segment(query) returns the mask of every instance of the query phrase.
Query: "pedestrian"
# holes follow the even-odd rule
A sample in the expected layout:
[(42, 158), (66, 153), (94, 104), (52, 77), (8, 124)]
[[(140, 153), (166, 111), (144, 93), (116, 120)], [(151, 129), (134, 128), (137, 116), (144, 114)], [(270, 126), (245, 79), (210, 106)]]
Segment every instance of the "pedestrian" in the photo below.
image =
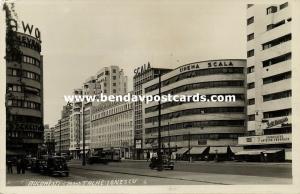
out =
[(150, 157), (150, 152), (148, 150), (147, 155), (147, 163), (149, 161)]
[(12, 162), (9, 158), (7, 161), (7, 169), (9, 174), (13, 174)]
[(20, 174), (21, 170), (21, 158), (19, 157), (18, 156), (16, 165), (17, 169), (17, 174)]
[(21, 168), (22, 174), (25, 174), (25, 170), (26, 170), (27, 163), (25, 159), (26, 158), (22, 158), (21, 163)]

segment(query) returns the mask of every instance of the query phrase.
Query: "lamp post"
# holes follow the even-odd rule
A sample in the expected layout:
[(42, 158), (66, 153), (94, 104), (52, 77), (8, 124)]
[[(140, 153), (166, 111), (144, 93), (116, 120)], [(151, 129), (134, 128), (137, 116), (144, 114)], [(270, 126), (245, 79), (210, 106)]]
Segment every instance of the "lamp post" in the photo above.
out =
[(82, 114), (82, 119), (83, 117), (82, 121), (82, 125), (83, 139), (83, 153), (82, 162), (82, 166), (85, 166), (86, 165), (86, 161), (85, 148), (85, 133), (84, 118), (85, 114), (84, 113), (84, 109), (83, 107)]
[[(162, 165), (162, 161), (161, 144), (161, 102), (159, 99), (158, 106), (158, 154), (157, 152), (158, 158), (158, 166), (157, 170), (160, 171), (162, 171), (163, 170)], [(161, 76), (161, 72), (159, 72), (159, 84), (158, 82), (159, 88), (158, 86), (159, 91), (158, 93), (160, 98), (161, 98)]]

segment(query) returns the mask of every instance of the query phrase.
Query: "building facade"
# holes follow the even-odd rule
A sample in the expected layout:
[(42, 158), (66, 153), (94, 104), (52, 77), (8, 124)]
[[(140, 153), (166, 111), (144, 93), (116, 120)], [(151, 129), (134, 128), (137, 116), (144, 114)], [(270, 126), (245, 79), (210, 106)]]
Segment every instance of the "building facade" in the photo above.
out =
[(55, 138), (54, 134), (55, 132), (55, 128), (53, 127), (49, 128), (49, 125), (45, 125), (44, 130), (44, 143), (46, 147), (46, 151), (48, 154), (52, 154), (55, 153)]
[(55, 141), (55, 153), (58, 154), (64, 153), (69, 154), (70, 144), (70, 120), (71, 108), (73, 108), (69, 105), (65, 105), (61, 113), (61, 118), (55, 126), (55, 135), (54, 133)]
[(134, 142), (133, 117), (133, 103), (129, 102), (106, 102), (92, 107), (91, 122), (91, 148), (93, 151), (100, 150), (119, 150), (121, 158), (132, 158), (132, 154)]
[(247, 108), (248, 120), (247, 130), (248, 136), (239, 138), (239, 144), (247, 148), (285, 148), (286, 159), (291, 159), (291, 151), (292, 141), (291, 137), (292, 127), (291, 117), (292, 111), (292, 103), (291, 99), (292, 95), (291, 78), (292, 73), (291, 60), (292, 53), (291, 50), (291, 41), (292, 37), (291, 30), (291, 9), (288, 2), (278, 5), (257, 5), (249, 4), (247, 10), (247, 98), (248, 104)]
[[(184, 65), (175, 69), (172, 71), (161, 76), (161, 95), (195, 95), (197, 94), (204, 95), (208, 98), (212, 95), (235, 95), (236, 102), (201, 102), (197, 101), (189, 102), (166, 102), (161, 104), (161, 134), (162, 148), (174, 152), (180, 148), (190, 150), (194, 147), (201, 148), (202, 151), (209, 146), (214, 147), (220, 147), (215, 149), (227, 150), (223, 147), (238, 145), (238, 137), (243, 135), (246, 131), (245, 112), (246, 114), (245, 103), (245, 84), (246, 60), (232, 59), (225, 59), (223, 60), (217, 60), (203, 61)], [(159, 107), (158, 102), (152, 102), (147, 104), (143, 103), (144, 125), (144, 148), (149, 151), (157, 149), (158, 145), (158, 117)], [(143, 94), (148, 95), (159, 95), (159, 77), (152, 80), (143, 85)]]
[[(133, 113), (134, 111), (134, 140), (135, 144), (134, 149), (134, 158), (137, 159), (143, 159), (144, 155), (143, 150), (143, 142), (142, 144), (143, 138), (143, 106), (142, 108), (143, 103), (140, 101), (136, 101), (138, 102), (134, 102)], [(144, 65), (144, 66), (136, 68), (135, 71), (135, 75), (133, 78), (134, 95), (141, 95), (143, 94), (142, 89), (143, 84), (157, 77), (158, 77), (159, 74), (163, 74), (168, 72), (172, 70), (170, 69), (158, 68), (151, 68), (150, 63)]]
[(37, 155), (39, 149), (43, 142), (44, 125), (43, 124), (43, 57), (41, 53), (41, 38), (39, 29), (22, 21), (19, 24), (16, 20), (11, 20), (7, 30), (11, 27), (11, 31), (7, 33), (6, 40), (6, 47), (8, 48), (6, 54), (6, 116), (6, 141), (7, 155)]

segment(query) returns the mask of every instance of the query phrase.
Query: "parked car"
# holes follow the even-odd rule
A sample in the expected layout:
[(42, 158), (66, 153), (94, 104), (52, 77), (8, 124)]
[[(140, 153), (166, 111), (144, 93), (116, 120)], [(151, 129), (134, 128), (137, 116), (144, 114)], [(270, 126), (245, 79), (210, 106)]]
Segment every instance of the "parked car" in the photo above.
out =
[(60, 156), (52, 156), (54, 157), (49, 157), (47, 161), (47, 174), (51, 176), (52, 175), (62, 175), (69, 176), (69, 169), (67, 165), (66, 159), (64, 157)]
[(38, 159), (34, 161), (31, 164), (31, 171), (34, 172), (45, 173), (47, 169), (47, 161), (43, 159)]
[[(172, 161), (171, 160), (169, 156), (165, 155), (163, 155), (162, 158), (162, 165), (163, 169), (168, 169), (173, 170), (174, 168), (174, 162)], [(154, 156), (156, 157), (152, 157), (151, 159), (151, 163), (150, 161), (149, 167), (152, 169), (158, 168), (159, 163), (158, 158), (159, 157)]]

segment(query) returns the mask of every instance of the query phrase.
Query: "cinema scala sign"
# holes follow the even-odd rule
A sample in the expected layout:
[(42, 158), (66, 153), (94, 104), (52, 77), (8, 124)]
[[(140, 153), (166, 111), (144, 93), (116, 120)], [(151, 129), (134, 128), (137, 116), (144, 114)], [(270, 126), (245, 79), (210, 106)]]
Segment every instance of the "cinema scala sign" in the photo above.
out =
[(41, 35), (40, 30), (32, 25), (29, 24), (24, 22), (25, 21), (21, 21), (21, 22), (18, 26), (18, 22), (16, 20), (12, 19), (10, 21), (10, 26), (13, 31), (22, 33), (32, 36), (41, 41)]
[(204, 62), (190, 64), (180, 67), (180, 72), (195, 70), (199, 69), (202, 68), (200, 69), (210, 68), (227, 67), (232, 67), (234, 66), (232, 62), (233, 61), (209, 61), (211, 62), (203, 63)]

